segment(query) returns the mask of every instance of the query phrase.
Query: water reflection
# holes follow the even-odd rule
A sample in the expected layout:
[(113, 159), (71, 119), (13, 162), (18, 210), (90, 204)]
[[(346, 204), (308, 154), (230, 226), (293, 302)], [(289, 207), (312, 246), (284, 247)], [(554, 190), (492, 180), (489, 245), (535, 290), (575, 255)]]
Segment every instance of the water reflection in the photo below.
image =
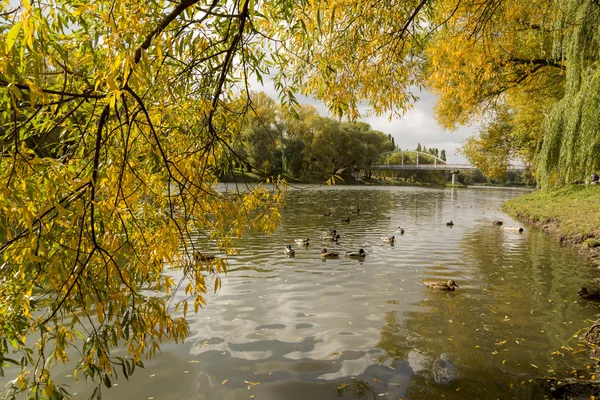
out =
[[(184, 346), (166, 345), (162, 353), (131, 378), (110, 389), (110, 399), (140, 398), (239, 399), (255, 395), (257, 399), (323, 399), (340, 398), (372, 397), (369, 387), (384, 399), (413, 398), (476, 398), (539, 397), (542, 390), (528, 381), (551, 370), (557, 371), (578, 363), (578, 359), (554, 357), (550, 353), (565, 344), (573, 344), (571, 336), (598, 312), (598, 306), (579, 302), (576, 293), (582, 283), (591, 279), (593, 271), (574, 251), (537, 232), (506, 232), (491, 224), (494, 219), (504, 219), (507, 225), (517, 225), (497, 209), (502, 202), (517, 195), (519, 191), (484, 189), (442, 190), (384, 187), (345, 187), (291, 190), (279, 229), (272, 235), (248, 235), (236, 242), (240, 254), (228, 255), (229, 269), (222, 288), (199, 314), (191, 316), (192, 336)], [(342, 252), (363, 248), (368, 255), (363, 259), (320, 259), (321, 248)], [(455, 279), (460, 287), (456, 292), (444, 293), (428, 289), (422, 282), (427, 279)], [(321, 231), (336, 229), (341, 237), (340, 243), (320, 242)], [(282, 249), (289, 243), (297, 250), (294, 258), (286, 258)], [(381, 242), (381, 236), (396, 235), (395, 246)], [(309, 247), (294, 245), (294, 239), (309, 237)], [(80, 396), (90, 393), (83, 385), (73, 385)], [(405, 229), (404, 235), (396, 234), (399, 226)], [(360, 214), (351, 213), (360, 204)], [(452, 229), (444, 224), (453, 219)]]

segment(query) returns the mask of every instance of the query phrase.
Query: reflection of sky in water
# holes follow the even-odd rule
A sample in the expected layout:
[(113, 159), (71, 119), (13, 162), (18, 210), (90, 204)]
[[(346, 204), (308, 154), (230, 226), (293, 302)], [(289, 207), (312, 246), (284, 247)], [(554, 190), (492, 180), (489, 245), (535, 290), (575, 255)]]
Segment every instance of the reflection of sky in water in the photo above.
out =
[[(273, 235), (253, 234), (236, 241), (241, 253), (229, 257), (230, 268), (219, 293), (209, 297), (207, 307), (189, 318), (192, 334), (185, 345), (166, 344), (161, 354), (146, 363), (146, 370), (137, 370), (129, 382), (121, 378), (118, 386), (103, 394), (112, 399), (140, 398), (240, 399), (255, 394), (257, 399), (337, 399), (334, 387), (355, 380), (368, 382), (383, 398), (494, 397), (540, 396), (535, 386), (520, 383), (573, 363), (572, 359), (553, 359), (550, 354), (568, 341), (598, 310), (594, 305), (577, 302), (576, 293), (581, 283), (591, 278), (592, 271), (575, 252), (540, 233), (527, 230), (522, 234), (502, 230), (491, 222), (501, 218), (505, 225), (519, 225), (497, 209), (503, 202), (523, 191), (486, 189), (446, 190), (411, 188), (341, 186), (303, 190), (291, 189), (280, 227)], [(363, 248), (368, 254), (364, 260), (342, 258), (323, 261), (318, 255), (322, 248), (342, 252)], [(460, 287), (455, 293), (433, 292), (421, 283), (426, 279), (455, 279)], [(319, 240), (322, 230), (336, 229), (341, 236), (339, 244)], [(295, 258), (286, 258), (282, 249), (289, 243), (297, 250)], [(383, 243), (379, 237), (393, 234), (398, 239), (394, 245)], [(294, 245), (294, 239), (310, 237), (310, 247)], [(90, 393), (88, 389), (75, 385), (73, 392)], [(361, 210), (359, 216), (350, 212), (358, 204)], [(405, 229), (404, 236), (397, 233), (398, 226)], [(352, 389), (342, 398), (352, 398)], [(444, 226), (451, 219), (455, 227)], [(351, 223), (341, 222), (349, 216)]]

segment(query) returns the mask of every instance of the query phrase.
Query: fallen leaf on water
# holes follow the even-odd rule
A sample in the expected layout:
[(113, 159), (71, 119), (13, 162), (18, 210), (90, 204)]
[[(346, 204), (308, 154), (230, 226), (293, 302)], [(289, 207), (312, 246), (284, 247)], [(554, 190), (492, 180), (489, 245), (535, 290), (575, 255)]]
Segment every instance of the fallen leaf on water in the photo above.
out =
[(257, 396), (253, 394), (254, 395), (250, 395), (249, 398), (254, 398)]
[(223, 380), (221, 384), (224, 385), (228, 380), (229, 379), (224, 379), (226, 380)]
[(501, 346), (503, 345), (508, 341), (504, 340), (503, 341), (495, 343), (496, 346)]
[(376, 382), (381, 383), (382, 381), (376, 378), (372, 377), (372, 380)]
[(244, 383), (248, 384), (247, 390), (248, 389), (249, 391), (252, 387), (257, 385), (261, 383), (260, 382), (256, 382), (246, 381), (245, 379)]
[(540, 368), (538, 366), (534, 364), (529, 364), (535, 368)]
[(334, 352), (329, 355), (331, 356), (335, 356), (344, 354), (341, 352)]
[(197, 360), (193, 360), (189, 361), (189, 363), (199, 363), (199, 361)]

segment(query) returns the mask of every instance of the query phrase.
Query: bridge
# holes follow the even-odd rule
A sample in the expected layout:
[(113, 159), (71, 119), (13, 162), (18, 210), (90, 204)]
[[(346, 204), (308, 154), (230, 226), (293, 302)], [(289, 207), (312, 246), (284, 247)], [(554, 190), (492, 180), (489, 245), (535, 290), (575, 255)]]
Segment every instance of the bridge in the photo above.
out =
[[(383, 164), (372, 164), (370, 168), (372, 170), (408, 171), (430, 170), (443, 171), (448, 171), (452, 172), (452, 185), (456, 184), (458, 173), (462, 170), (474, 170), (478, 168), (470, 164), (449, 164), (444, 160), (434, 155), (418, 151), (408, 151), (397, 150), (390, 152), (382, 153), (379, 158), (387, 156), (387, 163)], [(527, 170), (527, 167), (523, 165), (509, 165), (507, 169), (509, 171), (523, 172)], [(390, 164), (390, 156), (395, 153), (401, 153), (401, 164)], [(416, 154), (416, 163), (404, 164), (405, 157), (405, 153)], [(433, 164), (429, 163), (419, 164), (419, 155), (425, 156), (429, 159), (433, 159)]]

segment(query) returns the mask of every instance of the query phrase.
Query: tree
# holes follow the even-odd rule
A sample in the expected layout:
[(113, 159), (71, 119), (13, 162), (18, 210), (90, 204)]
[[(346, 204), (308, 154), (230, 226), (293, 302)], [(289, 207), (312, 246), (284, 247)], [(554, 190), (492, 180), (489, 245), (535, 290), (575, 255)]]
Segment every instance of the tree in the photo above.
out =
[[(182, 341), (189, 333), (186, 314), (203, 306), (207, 292), (219, 289), (226, 266), (224, 258), (209, 258), (198, 253), (218, 249), (225, 254), (232, 250), (231, 239), (242, 234), (246, 228), (271, 231), (280, 217), (276, 209), (283, 193), (260, 186), (236, 195), (224, 195), (214, 190), (218, 175), (237, 158), (231, 142), (238, 136), (250, 107), (244, 81), (251, 74), (259, 76), (265, 72), (264, 47), (251, 40), (256, 33), (250, 22), (263, 18), (246, 2), (211, 2), (206, 4), (190, 0), (175, 3), (105, 2), (29, 2), (4, 2), (0, 11), (0, 253), (0, 370), (7, 362), (19, 365), (21, 372), (6, 395), (67, 396), (65, 389), (54, 384), (51, 366), (68, 358), (67, 349), (73, 345), (81, 354), (76, 368), (86, 377), (110, 387), (118, 373), (127, 376), (166, 341)], [(127, 359), (115, 356), (110, 350), (119, 344), (131, 355)], [(180, 287), (187, 297), (176, 303), (172, 294)]]
[(537, 160), (540, 180), (543, 185), (564, 184), (583, 180), (600, 169), (600, 120), (598, 112), (600, 108), (600, 58), (598, 50), (600, 46), (600, 5), (597, 1), (589, 0), (581, 1), (566, 0), (559, 2), (565, 13), (565, 18), (557, 22), (558, 28), (566, 32), (564, 40), (557, 43), (559, 50), (569, 62), (566, 72), (565, 96), (551, 108), (544, 122), (545, 137)]
[(281, 169), (281, 151), (283, 128), (280, 122), (279, 109), (274, 100), (267, 96), (263, 91), (259, 93), (251, 93), (249, 105), (252, 111), (246, 117), (243, 130), (241, 134), (241, 144), (248, 161), (263, 172), (270, 174), (277, 172)]
[(486, 175), (492, 178), (499, 179), (503, 178), (511, 160), (511, 156), (514, 152), (514, 143), (510, 140), (512, 128), (511, 121), (512, 117), (509, 111), (505, 111), (480, 129), (479, 137), (470, 137), (464, 144), (461, 151), (474, 165)]
[[(501, 116), (496, 126), (505, 126), (503, 144), (498, 148), (484, 144), (492, 135), (469, 141), (465, 154), (475, 157), (471, 161), (480, 162), (485, 158), (489, 168), (499, 174), (512, 160), (519, 159), (533, 166), (541, 178), (538, 182), (543, 186), (568, 183), (582, 180), (600, 167), (600, 127), (597, 116), (598, 102), (598, 49), (600, 45), (600, 6), (597, 1), (547, 0), (540, 2), (517, 1), (513, 2), (483, 3), (448, 1), (445, 6), (436, 10), (437, 20), (446, 22), (426, 48), (428, 85), (440, 97), (435, 111), (439, 122), (449, 128), (479, 120), (489, 125), (491, 120)], [(452, 18), (448, 18), (448, 10), (453, 10)], [(490, 154), (477, 155), (480, 150)], [(503, 117), (510, 114), (510, 122)], [(489, 162), (498, 162), (494, 167)]]
[(440, 154), (440, 158), (444, 161), (446, 161), (446, 151), (443, 149), (442, 149)]

